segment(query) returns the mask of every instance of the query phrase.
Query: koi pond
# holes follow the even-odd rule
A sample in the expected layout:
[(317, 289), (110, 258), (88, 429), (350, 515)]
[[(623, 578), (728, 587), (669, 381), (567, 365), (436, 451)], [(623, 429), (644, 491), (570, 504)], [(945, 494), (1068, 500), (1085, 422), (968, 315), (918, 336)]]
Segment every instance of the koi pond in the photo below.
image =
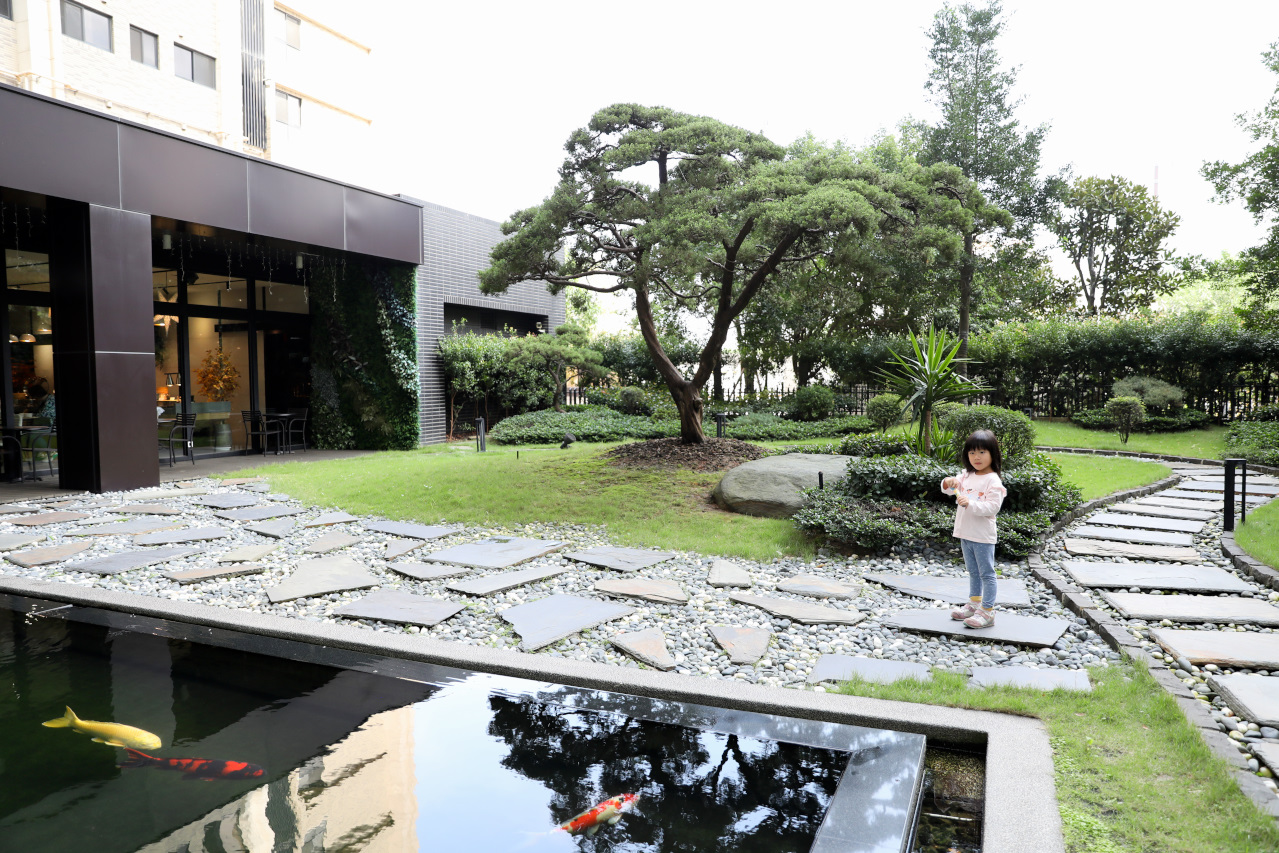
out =
[(90, 849), (98, 853), (239, 853), (402, 851), (699, 851), (852, 853), (980, 850), (980, 804), (931, 784), (948, 759), (916, 734), (749, 713), (504, 677), (0, 594), (0, 824), (0, 848), (28, 853)]

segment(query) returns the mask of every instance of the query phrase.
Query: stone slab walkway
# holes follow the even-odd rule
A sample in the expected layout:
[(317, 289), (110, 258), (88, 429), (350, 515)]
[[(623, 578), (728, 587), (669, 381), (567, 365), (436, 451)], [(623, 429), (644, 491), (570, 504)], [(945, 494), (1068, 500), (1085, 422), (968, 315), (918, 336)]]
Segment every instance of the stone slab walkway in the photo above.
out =
[(988, 628), (972, 629), (951, 618), (949, 608), (939, 609), (901, 611), (885, 620), (888, 625), (907, 630), (933, 634), (942, 634), (990, 642), (1039, 647), (1050, 647), (1057, 643), (1071, 624), (1064, 620), (1022, 616), (1010, 613), (997, 613), (994, 625)]

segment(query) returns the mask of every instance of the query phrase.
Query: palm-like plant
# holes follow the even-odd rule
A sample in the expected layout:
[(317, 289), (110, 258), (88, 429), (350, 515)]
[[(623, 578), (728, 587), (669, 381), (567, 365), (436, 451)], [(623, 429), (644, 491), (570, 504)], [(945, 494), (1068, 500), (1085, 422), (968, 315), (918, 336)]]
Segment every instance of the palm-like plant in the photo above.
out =
[(956, 357), (960, 347), (959, 340), (952, 344), (946, 331), (930, 328), (926, 341), (922, 342), (912, 331), (909, 335), (914, 355), (904, 356), (890, 349), (889, 369), (879, 371), (879, 375), (903, 400), (903, 409), (912, 408), (912, 423), (917, 416), (920, 425), (915, 445), (923, 451), (922, 455), (931, 455), (933, 432), (933, 409), (938, 403), (961, 399), (988, 390), (987, 386), (956, 373), (955, 366), (968, 360)]

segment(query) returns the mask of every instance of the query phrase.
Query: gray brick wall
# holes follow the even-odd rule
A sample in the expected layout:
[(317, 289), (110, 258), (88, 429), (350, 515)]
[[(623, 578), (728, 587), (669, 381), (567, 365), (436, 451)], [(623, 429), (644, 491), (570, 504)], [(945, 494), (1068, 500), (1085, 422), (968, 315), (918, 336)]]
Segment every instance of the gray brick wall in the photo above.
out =
[(551, 330), (565, 321), (565, 296), (551, 296), (542, 282), (520, 282), (500, 296), (487, 296), (479, 291), (477, 274), (488, 266), (491, 248), (503, 239), (500, 223), (423, 201), (423, 264), (418, 267), (416, 280), (418, 365), (420, 382), (419, 411), (421, 445), (445, 441), (447, 424), (445, 388), (436, 350), (438, 338), (445, 333), (444, 305), (473, 306), (527, 314), (546, 323)]

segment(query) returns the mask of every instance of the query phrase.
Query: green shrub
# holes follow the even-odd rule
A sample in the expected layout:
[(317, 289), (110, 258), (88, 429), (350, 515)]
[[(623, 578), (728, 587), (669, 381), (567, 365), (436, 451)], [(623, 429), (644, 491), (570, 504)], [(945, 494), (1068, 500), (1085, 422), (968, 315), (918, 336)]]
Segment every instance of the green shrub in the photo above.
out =
[(894, 425), (900, 421), (903, 413), (903, 402), (901, 396), (894, 394), (882, 394), (871, 398), (866, 404), (865, 415), (881, 432), (885, 432), (888, 427)]
[(819, 385), (810, 385), (796, 389), (791, 404), (790, 413), (794, 419), (808, 422), (822, 420), (829, 418), (834, 410), (835, 400), (834, 392), (829, 388)]
[[(1157, 415), (1148, 417), (1133, 428), (1133, 432), (1156, 433), (1185, 431), (1205, 428), (1213, 421), (1207, 414), (1199, 410), (1182, 408), (1175, 416)], [(1113, 431), (1116, 425), (1104, 409), (1087, 409), (1074, 413), (1071, 417), (1072, 422), (1086, 429)]]
[(910, 448), (902, 438), (883, 434), (870, 433), (861, 435), (848, 435), (838, 446), (836, 453), (843, 455), (865, 457), (879, 457), (903, 455), (911, 452)]
[(591, 387), (584, 389), (585, 399), (592, 405), (604, 406), (624, 414), (647, 415), (659, 420), (678, 418), (678, 412), (668, 390), (663, 386), (647, 387), (629, 386), (611, 387), (613, 388)]
[(967, 404), (957, 401), (947, 401), (938, 404), (933, 408), (934, 418), (937, 420), (943, 419), (948, 413), (966, 408)]
[(814, 422), (787, 421), (764, 414), (742, 416), (727, 424), (726, 433), (729, 437), (746, 441), (792, 441), (814, 438), (838, 438), (853, 433), (867, 433), (875, 429), (867, 418), (860, 416), (835, 418)]
[(652, 410), (646, 400), (642, 389), (631, 386), (626, 386), (618, 389), (617, 398), (617, 410), (625, 414), (634, 415), (652, 415)]
[(655, 421), (648, 417), (624, 415), (604, 407), (586, 407), (586, 410), (558, 413), (550, 409), (518, 415), (504, 419), (494, 426), (488, 436), (495, 442), (506, 444), (548, 444), (561, 442), (567, 432), (580, 442), (603, 442), (679, 436), (679, 426), (677, 421)]
[(1147, 408), (1174, 413), (1180, 409), (1184, 402), (1184, 390), (1159, 379), (1143, 376), (1132, 376), (1114, 382), (1112, 390), (1114, 397), (1138, 397)]
[(1244, 416), (1243, 420), (1256, 422), (1279, 421), (1279, 404), (1270, 404), (1258, 407), (1251, 412)]
[(977, 430), (991, 430), (998, 439), (1005, 466), (1014, 467), (1034, 452), (1035, 435), (1033, 426), (1029, 418), (1022, 413), (998, 407), (984, 406), (961, 406), (948, 410), (942, 418), (943, 425), (954, 431), (953, 458), (957, 459), (968, 437)]
[(1266, 421), (1262, 422), (1236, 422), (1230, 426), (1226, 440), (1227, 454), (1232, 457), (1240, 457), (1259, 464), (1279, 466), (1279, 421)]
[(1104, 408), (1079, 410), (1070, 416), (1070, 421), (1086, 429), (1105, 431), (1113, 431), (1114, 423)]
[(1122, 443), (1126, 444), (1130, 434), (1137, 425), (1146, 420), (1146, 413), (1144, 405), (1139, 397), (1116, 397), (1111, 399), (1106, 403), (1105, 410), (1113, 424), (1113, 428), (1119, 433)]

